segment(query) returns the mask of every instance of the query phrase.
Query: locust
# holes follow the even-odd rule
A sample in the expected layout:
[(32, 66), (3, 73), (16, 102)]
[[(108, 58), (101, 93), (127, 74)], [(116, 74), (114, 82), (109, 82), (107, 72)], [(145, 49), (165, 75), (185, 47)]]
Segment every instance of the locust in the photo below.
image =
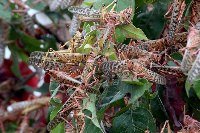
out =
[(195, 27), (191, 27), (188, 35), (186, 49), (185, 47), (185, 51), (181, 64), (181, 69), (184, 73), (188, 73), (187, 72), (190, 68), (192, 64), (192, 56), (198, 46), (200, 41), (199, 32), (200, 29), (199, 28), (200, 23), (197, 23)]
[(132, 60), (113, 61), (109, 61), (103, 62), (100, 64), (100, 70), (104, 71), (103, 72), (109, 79), (110, 81), (112, 78), (112, 73), (116, 74), (119, 73), (123, 73), (127, 72), (129, 76), (129, 72), (133, 73), (134, 75), (135, 76), (131, 79), (133, 80), (138, 76), (144, 78), (145, 78), (153, 82), (164, 85), (166, 84), (166, 79), (165, 77), (154, 72), (144, 67), (144, 64), (138, 61), (136, 60), (138, 59), (134, 59)]
[[(185, 6), (185, 0), (174, 0), (173, 5), (170, 9), (169, 11), (171, 11), (173, 7), (172, 15), (170, 25), (169, 36), (168, 36), (170, 44), (173, 40), (174, 39), (174, 35), (178, 27), (181, 20), (181, 18), (183, 14)], [(167, 14), (170, 12), (166, 13)]]
[(79, 28), (80, 25), (79, 18), (75, 16), (73, 16), (69, 30), (70, 35), (74, 36)]
[(147, 63), (145, 64), (150, 64), (150, 63), (155, 61), (155, 62), (159, 61), (160, 57), (159, 54), (154, 53), (152, 52), (148, 52), (151, 51), (149, 50), (153, 48), (149, 47), (149, 45), (143, 44), (133, 46), (129, 46), (125, 44), (117, 43), (116, 42), (116, 47), (118, 52), (116, 53), (120, 53), (119, 55), (123, 54), (124, 56), (126, 55), (127, 57), (131, 57), (131, 59), (136, 57), (139, 58), (145, 62)]
[(48, 70), (46, 71), (50, 74), (49, 75), (53, 77), (57, 82), (62, 83), (71, 88), (75, 88), (81, 84), (81, 82), (77, 80), (72, 77), (68, 76), (65, 72), (53, 70)]
[(37, 58), (43, 60), (43, 62), (42, 67), (43, 65), (47, 59), (49, 61), (54, 61), (58, 62), (67, 63), (76, 64), (83, 63), (87, 60), (88, 56), (87, 54), (73, 53), (67, 53), (64, 51), (55, 51), (51, 49), (50, 50), (54, 51), (52, 52), (42, 52), (36, 51), (31, 53), (30, 58)]
[[(142, 43), (143, 45), (147, 45), (156, 51), (162, 51), (169, 47), (170, 45), (169, 41), (169, 37), (165, 37), (155, 40), (149, 40)], [(181, 32), (183, 33), (178, 33), (174, 35), (174, 42), (177, 43), (185, 43), (187, 41), (187, 37), (188, 33), (186, 32)]]
[(199, 22), (200, 16), (200, 1), (196, 0), (193, 0), (192, 3), (192, 8), (191, 15), (192, 15), (191, 19), (191, 23), (196, 24)]
[(67, 42), (62, 46), (58, 47), (61, 49), (65, 46), (69, 44), (70, 42), (71, 46), (70, 44), (67, 50), (63, 50), (67, 53), (76, 53), (76, 49), (80, 47), (81, 46), (83, 42), (83, 38), (82, 34), (78, 31), (75, 31), (76, 34), (74, 36), (71, 40)]
[(91, 78), (93, 77), (95, 81), (93, 82), (97, 82), (97, 79), (94, 75), (97, 64), (98, 59), (102, 56), (100, 55), (96, 55), (95, 53), (91, 53), (91, 55), (86, 62), (84, 69), (81, 76), (82, 81), (84, 81), (86, 83), (90, 83)]
[(34, 27), (34, 23), (32, 19), (27, 12), (26, 12), (22, 14), (22, 18), (25, 25), (27, 29), (30, 33), (35, 34), (36, 32), (35, 28)]
[(96, 10), (88, 8), (80, 7), (76, 6), (72, 6), (68, 9), (71, 13), (75, 14), (87, 16), (95, 16), (95, 15), (99, 16), (101, 13), (101, 11)]
[(173, 75), (180, 77), (184, 74), (183, 73), (181, 69), (180, 70), (180, 66), (162, 66), (155, 63), (152, 63), (151, 66), (147, 67), (148, 68), (153, 71), (157, 73), (161, 73), (166, 74), (164, 73), (168, 74)]
[(187, 80), (189, 81), (190, 85), (198, 75), (199, 77), (200, 71), (199, 73), (200, 69), (200, 53), (198, 53), (197, 58), (196, 58), (194, 63), (188, 75), (188, 76)]
[(178, 132), (192, 133), (198, 133), (200, 130), (200, 122), (199, 122), (188, 115), (185, 115), (184, 118), (184, 127), (182, 127), (182, 129)]
[(43, 60), (31, 57), (29, 57), (29, 59), (27, 61), (34, 66), (41, 68), (43, 68), (45, 70), (57, 70), (65, 72), (69, 75), (69, 74), (73, 74), (72, 73), (77, 71), (78, 72), (82, 72), (84, 68), (84, 66), (80, 66), (75, 64), (70, 64), (54, 61), (50, 61), (46, 60), (43, 65)]

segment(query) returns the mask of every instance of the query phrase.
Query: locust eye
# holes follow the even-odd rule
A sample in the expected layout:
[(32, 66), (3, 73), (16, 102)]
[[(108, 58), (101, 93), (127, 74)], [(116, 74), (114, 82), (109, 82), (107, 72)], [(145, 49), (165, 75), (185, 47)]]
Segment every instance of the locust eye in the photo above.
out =
[(86, 53), (85, 55), (84, 53), (84, 57), (87, 57)]
[(130, 14), (129, 13), (127, 17), (130, 18)]
[(81, 83), (81, 84), (85, 86), (85, 83)]
[(76, 110), (78, 107), (79, 106), (75, 106)]

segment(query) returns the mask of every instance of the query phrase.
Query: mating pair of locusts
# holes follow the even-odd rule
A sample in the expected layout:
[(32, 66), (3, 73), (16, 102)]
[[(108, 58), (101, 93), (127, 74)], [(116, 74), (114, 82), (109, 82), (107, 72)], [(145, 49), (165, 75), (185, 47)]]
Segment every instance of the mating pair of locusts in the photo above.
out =
[[(96, 21), (100, 22), (100, 26), (99, 30), (105, 30), (104, 34), (101, 35), (94, 44), (94, 47), (98, 42), (100, 48), (102, 49), (104, 48), (107, 41), (110, 40), (109, 43), (109, 47), (112, 40), (112, 36), (114, 33), (114, 39), (115, 37), (115, 36), (114, 32), (116, 27), (116, 26), (126, 24), (131, 23), (132, 8), (130, 7), (127, 8), (119, 12), (114, 11), (115, 6), (116, 8), (117, 1), (113, 1), (111, 4), (106, 7), (105, 6), (104, 4), (102, 7), (102, 11), (103, 12), (92, 9), (79, 7), (73, 6), (69, 8), (69, 11), (74, 14), (77, 15), (80, 20), (85, 21), (89, 21), (96, 22)], [(112, 5), (113, 5), (112, 9), (109, 11), (107, 11), (107, 8), (111, 6)], [(103, 37), (103, 39), (102, 43), (99, 43), (101, 39), (102, 39)]]

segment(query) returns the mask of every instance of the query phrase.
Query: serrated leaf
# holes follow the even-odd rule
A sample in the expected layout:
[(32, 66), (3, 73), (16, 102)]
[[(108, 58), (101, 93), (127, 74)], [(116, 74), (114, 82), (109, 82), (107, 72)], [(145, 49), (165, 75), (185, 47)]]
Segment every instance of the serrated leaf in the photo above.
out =
[(147, 129), (150, 132), (155, 133), (156, 131), (156, 125), (155, 125), (153, 117), (151, 113), (147, 109), (143, 108), (137, 108), (134, 110), (131, 109), (118, 117), (116, 117), (113, 121), (113, 132), (117, 133), (121, 133), (121, 131), (128, 133), (144, 133)]
[(126, 38), (132, 38), (138, 40), (147, 40), (148, 39), (144, 33), (141, 29), (135, 27), (135, 26), (131, 24), (128, 24), (124, 25), (119, 25), (118, 27), (124, 35)]

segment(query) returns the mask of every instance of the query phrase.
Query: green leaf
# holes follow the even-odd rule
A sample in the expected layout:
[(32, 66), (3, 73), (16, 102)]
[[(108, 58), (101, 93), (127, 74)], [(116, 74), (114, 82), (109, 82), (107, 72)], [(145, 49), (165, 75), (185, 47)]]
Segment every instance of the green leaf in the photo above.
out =
[(154, 2), (154, 0), (143, 0), (144, 2), (148, 4)]
[(108, 51), (109, 43), (107, 43), (107, 44), (103, 50), (103, 54), (107, 57), (108, 57), (113, 60), (117, 60), (117, 58), (114, 51), (114, 45), (116, 45), (112, 42), (111, 42), (109, 50)]
[(32, 3), (36, 1), (37, 0), (28, 0), (26, 3), (28, 6), (32, 8), (40, 11), (44, 10), (47, 5), (46, 4), (44, 1), (40, 1), (34, 4)]
[(140, 13), (135, 15), (133, 19), (133, 23), (136, 27), (141, 28), (149, 40), (150, 39), (155, 39), (159, 38), (164, 28), (165, 24), (165, 22), (168, 20), (163, 17), (165, 13), (166, 13), (168, 9), (167, 4), (164, 4), (160, 2), (154, 2), (154, 7), (152, 11), (147, 12), (148, 5), (146, 4), (142, 7), (137, 9), (137, 12), (142, 12)]
[(199, 90), (200, 86), (200, 76), (197, 76), (194, 81), (190, 84), (189, 83), (187, 79), (186, 81), (186, 85), (185, 83), (186, 91), (186, 92), (189, 98), (189, 93), (192, 83), (193, 85), (194, 91), (195, 91), (198, 98), (200, 99), (200, 88)]
[[(142, 84), (142, 82), (138, 82), (143, 85), (133, 84), (128, 84), (124, 82), (120, 82), (120, 84), (118, 85), (122, 94), (131, 93), (131, 97), (129, 101), (129, 103), (133, 103), (134, 102), (143, 95), (145, 91), (149, 89), (153, 84), (151, 83), (147, 83), (143, 84), (145, 83)], [(135, 83), (134, 80), (133, 82)]]
[(1, 0), (0, 3), (0, 18), (5, 18), (6, 22), (10, 22), (12, 17), (11, 10), (10, 6), (7, 7), (7, 9), (3, 9), (7, 6), (8, 2), (7, 0)]
[(96, 109), (95, 104), (96, 98), (96, 94), (92, 94), (88, 95), (90, 96), (90, 102), (88, 98), (83, 99), (83, 105), (86, 105), (86, 110), (88, 110), (90, 115), (87, 114), (89, 113), (85, 113), (88, 111), (84, 111), (84, 114), (94, 118), (95, 119), (90, 120), (92, 119), (89, 119), (85, 118), (86, 126), (84, 131), (85, 133), (89, 132), (87, 133), (92, 132), (101, 132), (99, 133), (103, 132), (101, 130), (101, 128), (96, 116)]
[(19, 53), (18, 55), (17, 51), (14, 51), (12, 48), (11, 52), (11, 56), (13, 63), (11, 67), (11, 69), (14, 75), (18, 77), (21, 77), (22, 79), (19, 67), (19, 61), (18, 63), (19, 57)]
[[(52, 131), (51, 129), (51, 133), (65, 133), (65, 122), (61, 122), (63, 123), (59, 123)], [(51, 112), (50, 119), (51, 121), (53, 118), (57, 113), (62, 106), (59, 106), (59, 107), (55, 109)]]
[(100, 110), (97, 115), (99, 121), (99, 119), (101, 120), (104, 115), (104, 113), (107, 109), (110, 106), (119, 105), (117, 106), (125, 107), (124, 99), (122, 98), (126, 95), (124, 94), (122, 94), (119, 89), (118, 86), (120, 81), (118, 80), (114, 80), (116, 81), (113, 81), (111, 85), (107, 88), (105, 89), (103, 93), (99, 99), (97, 103), (101, 102), (101, 105), (98, 105), (98, 109)]
[(116, 117), (113, 121), (113, 132), (117, 133), (121, 133), (122, 131), (126, 133), (143, 133), (147, 130), (153, 133), (157, 132), (156, 131), (156, 126), (154, 122), (153, 116), (152, 115), (147, 109), (141, 108), (136, 108), (135, 110), (131, 109), (118, 117)]
[(111, 118), (115, 119), (114, 118), (119, 116), (129, 110), (132, 106), (131, 104), (127, 106), (121, 109), (119, 109), (121, 110), (117, 112), (116, 115), (115, 115)]
[[(46, 51), (50, 49), (48, 48), (51, 48), (55, 50), (57, 50), (56, 42), (57, 44), (55, 37), (47, 35), (45, 35), (44, 34), (43, 39), (45, 43), (43, 44), (41, 44), (45, 47), (41, 49), (45, 49), (42, 51)], [(48, 45), (47, 46), (47, 44), (48, 44)], [(41, 46), (41, 45), (40, 44), (40, 46)]]
[(135, 0), (135, 5), (136, 7), (140, 7), (144, 5), (145, 4), (144, 0)]
[(150, 90), (146, 90), (144, 94), (144, 97), (147, 99), (154, 99), (156, 97), (156, 93), (153, 93), (153, 94), (148, 91)]
[(135, 26), (131, 24), (128, 24), (124, 25), (119, 25), (118, 27), (124, 35), (126, 38), (132, 38), (138, 40), (147, 40), (147, 38), (143, 31), (140, 29), (135, 27)]
[[(91, 121), (94, 121), (85, 117), (85, 128), (84, 133), (102, 133), (104, 132)], [(91, 117), (91, 112), (87, 110), (84, 110), (84, 114)]]
[(22, 61), (27, 63), (28, 56), (26, 56), (28, 55), (23, 52), (20, 52), (19, 55), (22, 60)]
[(55, 97), (52, 97), (50, 100), (50, 101), (53, 106), (57, 106), (61, 104), (63, 102), (61, 100)]
[(169, 117), (164, 106), (163, 101), (164, 101), (163, 98), (164, 97), (163, 94), (163, 87), (159, 85), (157, 85), (157, 87), (158, 93), (156, 97), (150, 101), (151, 110), (153, 115), (155, 119), (162, 123), (166, 122), (164, 121), (168, 119), (169, 121)]
[(58, 91), (60, 87), (60, 86), (56, 81), (52, 81), (51, 83), (50, 81), (50, 85), (49, 89), (51, 96), (51, 98), (55, 96)]
[(187, 96), (186, 91), (184, 88), (184, 85), (183, 88), (181, 90), (181, 96), (183, 99), (185, 103), (190, 104), (188, 105), (192, 107), (192, 108), (200, 110), (200, 105), (199, 102), (200, 104), (200, 100), (197, 96), (196, 93), (193, 88), (190, 89), (189, 94), (190, 97)]
[[(89, 53), (91, 49), (89, 48), (88, 50), (89, 45), (91, 46), (93, 45), (95, 37), (93, 36), (88, 36), (85, 40), (84, 44), (79, 48), (77, 50), (78, 53)], [(85, 49), (85, 45), (88, 45), (86, 48)]]
[(125, 39), (125, 37), (122, 32), (121, 32), (119, 28), (118, 27), (115, 31), (116, 39), (117, 42), (119, 42), (123, 43)]
[(186, 93), (189, 98), (189, 92), (192, 84), (190, 84), (188, 80), (186, 80), (185, 87)]
[[(24, 46), (24, 49), (30, 52), (39, 51), (41, 51), (42, 50), (41, 46), (42, 44), (45, 48), (45, 43), (38, 40), (37, 39), (24, 34), (18, 33), (20, 36), (21, 42)], [(46, 49), (42, 49), (45, 51), (48, 51)]]

